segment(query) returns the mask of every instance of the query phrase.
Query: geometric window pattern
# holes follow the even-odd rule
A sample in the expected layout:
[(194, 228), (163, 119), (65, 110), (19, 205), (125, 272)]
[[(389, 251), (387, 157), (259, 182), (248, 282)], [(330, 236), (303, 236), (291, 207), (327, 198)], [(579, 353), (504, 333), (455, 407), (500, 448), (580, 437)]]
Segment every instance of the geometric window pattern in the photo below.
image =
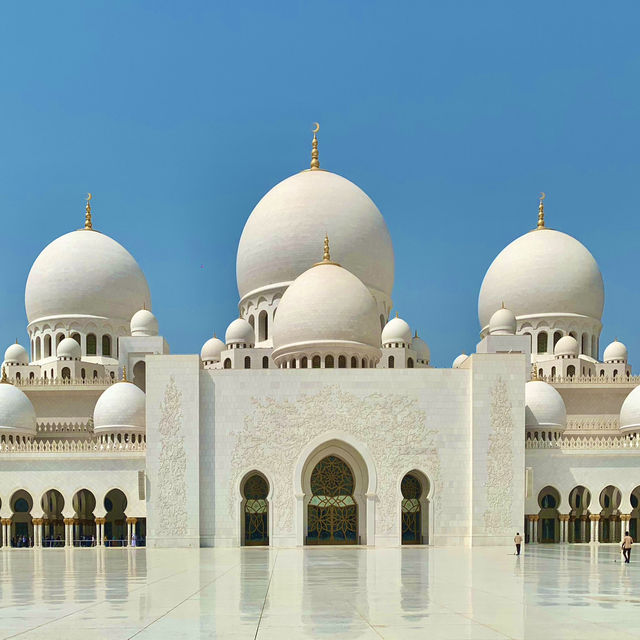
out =
[(422, 492), (422, 488), (419, 479), (411, 474), (407, 474), (403, 479), (401, 483), (402, 503), (402, 544), (421, 544), (421, 508), (420, 499)]
[(244, 542), (246, 546), (259, 545), (268, 545), (268, 504), (267, 500), (268, 490), (268, 485), (265, 479), (261, 475), (254, 474), (247, 479), (244, 485), (244, 490), (245, 504), (244, 508), (245, 530)]

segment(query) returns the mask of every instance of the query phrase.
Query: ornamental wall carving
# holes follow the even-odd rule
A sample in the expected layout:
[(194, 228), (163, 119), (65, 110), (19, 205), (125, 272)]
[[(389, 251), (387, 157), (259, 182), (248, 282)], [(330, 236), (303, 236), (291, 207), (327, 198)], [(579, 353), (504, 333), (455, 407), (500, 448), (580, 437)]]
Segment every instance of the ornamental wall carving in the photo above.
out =
[[(437, 486), (440, 472), (440, 465), (436, 442), (436, 431), (428, 428), (426, 414), (415, 399), (406, 395), (374, 393), (362, 397), (342, 390), (336, 385), (328, 385), (315, 395), (300, 395), (296, 401), (279, 401), (269, 398), (263, 400), (253, 399), (254, 410), (245, 417), (243, 429), (237, 435), (232, 457), (232, 472), (233, 476), (228, 503), (230, 516), (235, 519), (238, 500), (237, 489), (242, 471), (251, 468), (261, 471), (274, 481), (272, 493), (272, 511), (275, 529), (284, 534), (292, 534), (294, 530), (293, 513), (295, 498), (293, 494), (295, 464), (302, 450), (310, 441), (326, 433), (339, 431), (348, 433), (365, 445), (373, 457), (378, 479), (377, 494), (377, 531), (390, 536), (398, 532), (397, 508), (400, 499), (399, 488), (402, 474), (414, 468), (425, 472), (433, 486)], [(439, 502), (436, 498), (435, 508), (437, 514)]]

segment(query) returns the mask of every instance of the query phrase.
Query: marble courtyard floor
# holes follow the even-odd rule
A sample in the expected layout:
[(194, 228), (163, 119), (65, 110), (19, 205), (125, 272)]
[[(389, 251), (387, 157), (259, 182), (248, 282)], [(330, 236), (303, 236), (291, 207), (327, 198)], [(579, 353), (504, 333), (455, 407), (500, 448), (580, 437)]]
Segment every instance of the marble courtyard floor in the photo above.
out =
[(538, 546), (526, 548), (526, 555), (517, 558), (504, 548), (421, 548), (379, 549), (356, 548), (151, 550), (137, 549), (0, 550), (0, 638), (86, 640), (224, 638), (230, 640), (294, 640), (308, 638), (471, 640), (518, 639), (615, 639), (640, 638), (640, 557), (629, 565), (621, 564), (617, 545)]

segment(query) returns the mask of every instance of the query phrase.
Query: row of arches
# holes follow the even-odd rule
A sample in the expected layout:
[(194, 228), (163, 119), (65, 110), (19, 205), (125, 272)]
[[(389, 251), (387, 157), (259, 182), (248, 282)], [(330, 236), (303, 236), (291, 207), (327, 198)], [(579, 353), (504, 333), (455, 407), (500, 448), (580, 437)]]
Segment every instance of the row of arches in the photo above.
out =
[[(364, 492), (363, 480), (342, 456), (332, 453), (315, 461), (306, 482), (305, 493), (305, 532), (304, 541), (306, 545), (347, 545), (360, 544), (362, 540)], [(259, 471), (252, 471), (245, 476), (240, 486), (241, 496), (241, 543), (246, 546), (269, 546), (269, 523), (271, 495), (268, 479)], [(406, 474), (401, 481), (400, 519), (401, 541), (403, 545), (428, 544), (429, 492), (429, 482), (427, 476), (415, 470)]]
[[(578, 372), (582, 377), (589, 377), (598, 375), (603, 378), (607, 373), (604, 368), (600, 368), (597, 374), (598, 370), (596, 367), (586, 366), (583, 365)], [(625, 375), (628, 379), (630, 376), (630, 371), (614, 369), (610, 372), (612, 378), (615, 379), (620, 375)], [(575, 377), (577, 371), (575, 365), (567, 365), (566, 377)], [(559, 374), (562, 375), (561, 370), (557, 370), (556, 366), (552, 366), (550, 370), (550, 374), (553, 379)], [(544, 371), (541, 367), (538, 371), (538, 376), (542, 379), (544, 376)]]
[(304, 356), (283, 361), (280, 365), (280, 368), (286, 368), (290, 369), (303, 368), (375, 368), (376, 364), (376, 360), (369, 358), (360, 358), (356, 356), (336, 355), (329, 354), (324, 356), (316, 355), (310, 357)]
[[(55, 334), (46, 334), (43, 336), (38, 336), (31, 340), (31, 350), (32, 358), (37, 361), (43, 358), (48, 358), (57, 355), (57, 348), (61, 341), (67, 336), (62, 331)], [(100, 337), (94, 333), (90, 333), (85, 335), (85, 342), (84, 353), (87, 355), (97, 355), (117, 357), (115, 346), (117, 343), (110, 334), (104, 334)], [(77, 332), (72, 332), (69, 337), (75, 340), (82, 348), (82, 338), (81, 334)], [(98, 346), (100, 343), (101, 349), (100, 354), (98, 354)]]
[(558, 341), (565, 335), (570, 335), (577, 341), (580, 349), (580, 353), (597, 359), (599, 348), (598, 340), (597, 336), (584, 332), (581, 335), (574, 331), (565, 332), (561, 330), (550, 331), (544, 330), (540, 330), (534, 333), (530, 330), (524, 330), (523, 335), (529, 336), (531, 343), (532, 353), (543, 354), (552, 353)]
[[(8, 502), (11, 517), (2, 520), (3, 525), (2, 546), (27, 547), (40, 546), (47, 548), (71, 546), (80, 547), (103, 546), (111, 547), (134, 546), (144, 546), (146, 538), (146, 518), (131, 518), (126, 515), (127, 501), (125, 493), (116, 487), (105, 494), (100, 508), (93, 492), (86, 488), (78, 491), (72, 497), (70, 508), (66, 504), (62, 493), (56, 489), (50, 489), (43, 494), (40, 500), (40, 509), (34, 509), (34, 500), (27, 490), (21, 489), (13, 493)], [(33, 510), (42, 513), (40, 517), (32, 516)], [(96, 512), (104, 513), (102, 517), (95, 516)]]
[[(606, 543), (619, 542), (627, 529), (633, 538), (637, 540), (640, 524), (640, 485), (634, 488), (629, 496), (631, 508), (630, 514), (624, 514), (620, 511), (623, 495), (619, 488), (609, 485), (600, 492), (597, 502), (593, 503), (591, 491), (582, 484), (573, 488), (568, 495), (567, 513), (561, 513), (562, 500), (560, 492), (553, 486), (544, 487), (538, 495), (537, 527), (534, 527), (533, 541), (544, 543), (568, 542), (573, 543), (599, 542)], [(530, 530), (527, 537), (531, 537)]]

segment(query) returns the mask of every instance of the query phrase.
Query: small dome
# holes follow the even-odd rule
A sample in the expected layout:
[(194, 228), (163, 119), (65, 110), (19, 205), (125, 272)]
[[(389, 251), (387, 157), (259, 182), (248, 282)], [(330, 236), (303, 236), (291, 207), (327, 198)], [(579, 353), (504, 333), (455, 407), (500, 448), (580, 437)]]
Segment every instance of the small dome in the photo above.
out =
[(611, 362), (622, 361), (626, 363), (628, 358), (628, 352), (627, 347), (616, 339), (616, 340), (608, 345), (604, 351), (603, 360), (606, 363)]
[(150, 311), (145, 309), (141, 309), (134, 314), (130, 322), (130, 330), (132, 336), (157, 336), (159, 331), (158, 326), (158, 322), (154, 314)]
[(306, 271), (295, 280), (283, 294), (275, 319), (273, 331), (274, 360), (285, 351), (290, 352), (310, 353), (320, 350), (331, 354), (340, 352), (364, 354), (380, 359), (380, 328), (376, 302), (367, 287), (354, 274), (327, 259)]
[(56, 353), (58, 359), (62, 359), (79, 360), (81, 357), (81, 347), (75, 339), (68, 337), (62, 340), (57, 346)]
[(621, 431), (640, 431), (640, 385), (630, 392), (624, 401), (621, 408), (619, 421)]
[(517, 326), (516, 316), (512, 311), (506, 308), (502, 307), (495, 312), (491, 317), (489, 323), (489, 333), (492, 335), (515, 335)]
[(469, 356), (465, 354), (461, 354), (455, 358), (452, 364), (452, 368), (456, 369), (461, 367), (463, 363), (467, 360)]
[(6, 350), (4, 356), (4, 363), (12, 365), (27, 365), (29, 361), (28, 353), (21, 344), (16, 343), (9, 346)]
[(407, 322), (400, 318), (396, 314), (396, 317), (390, 320), (383, 329), (381, 338), (383, 346), (396, 343), (403, 343), (408, 346), (411, 342), (412, 338), (411, 334), (411, 330)]
[(132, 382), (122, 381), (113, 385), (101, 394), (94, 408), (94, 433), (115, 432), (145, 432), (145, 393)]
[(7, 383), (0, 383), (0, 434), (13, 434), (23, 436), (35, 436), (36, 432), (36, 414), (33, 406), (31, 402), (24, 392), (11, 384)]
[(554, 348), (554, 356), (562, 356), (577, 357), (579, 353), (579, 346), (577, 340), (572, 336), (566, 335), (559, 339)]
[(221, 353), (225, 350), (225, 345), (221, 340), (214, 336), (205, 342), (201, 350), (200, 358), (204, 362), (219, 362)]
[(251, 326), (248, 321), (243, 318), (238, 318), (230, 323), (225, 334), (225, 342), (227, 345), (236, 344), (245, 345), (248, 347), (253, 347), (255, 343), (255, 337), (254, 330)]
[(526, 383), (525, 388), (525, 426), (532, 429), (539, 428), (550, 428), (562, 430), (566, 427), (566, 410), (564, 402), (559, 392), (552, 386), (545, 382), (537, 380), (533, 380)]
[(427, 364), (429, 364), (430, 360), (430, 351), (429, 347), (425, 341), (418, 336), (417, 331), (411, 342), (411, 348), (416, 352), (418, 360)]

